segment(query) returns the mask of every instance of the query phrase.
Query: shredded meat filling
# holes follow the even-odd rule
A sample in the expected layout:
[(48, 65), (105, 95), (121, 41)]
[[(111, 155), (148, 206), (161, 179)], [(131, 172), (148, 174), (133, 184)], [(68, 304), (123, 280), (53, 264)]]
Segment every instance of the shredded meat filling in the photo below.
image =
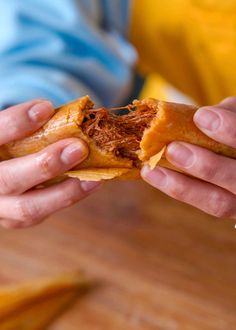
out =
[(135, 166), (138, 166), (139, 162), (137, 154), (144, 130), (149, 127), (151, 120), (155, 117), (156, 111), (145, 106), (138, 106), (133, 110), (134, 106), (129, 106), (125, 109), (129, 110), (128, 114), (120, 115), (116, 115), (105, 108), (93, 109), (85, 110), (85, 115), (82, 127), (84, 133), (93, 139), (98, 146), (108, 151), (113, 152), (117, 156), (126, 157), (134, 161)]

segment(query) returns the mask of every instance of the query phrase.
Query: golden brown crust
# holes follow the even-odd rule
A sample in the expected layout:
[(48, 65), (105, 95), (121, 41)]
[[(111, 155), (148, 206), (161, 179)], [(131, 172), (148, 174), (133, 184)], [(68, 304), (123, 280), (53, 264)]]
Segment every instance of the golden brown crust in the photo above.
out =
[[(75, 137), (81, 138), (87, 142), (90, 151), (87, 159), (76, 167), (67, 173), (68, 176), (75, 176), (84, 180), (98, 179), (116, 179), (129, 180), (138, 179), (140, 176), (139, 170), (133, 164), (131, 159), (116, 156), (110, 151), (104, 150), (96, 145), (96, 141), (87, 136), (82, 130), (81, 126), (84, 119), (84, 110), (92, 108), (93, 104), (89, 97), (85, 96), (59, 108), (51, 119), (39, 130), (29, 137), (0, 147), (0, 159), (4, 160), (12, 158), (19, 157), (39, 151), (52, 143), (64, 138)], [(182, 141), (198, 145), (218, 153), (232, 158), (236, 158), (236, 149), (227, 146), (219, 143), (211, 139), (201, 132), (195, 125), (193, 121), (193, 117), (198, 108), (194, 106), (164, 102), (149, 98), (141, 101), (134, 101), (134, 106), (147, 106), (147, 109), (155, 109), (156, 117), (150, 122), (150, 127), (145, 130), (140, 145), (139, 158), (142, 164), (152, 160), (152, 167), (159, 159), (160, 151), (172, 141)], [(174, 169), (173, 165), (170, 165), (163, 155), (159, 165)], [(59, 181), (65, 178), (65, 175), (55, 179)]]
[(81, 133), (79, 126), (82, 122), (83, 118), (81, 110), (82, 109), (87, 106), (92, 106), (93, 104), (90, 100), (88, 96), (86, 96), (57, 109), (52, 118), (40, 129), (30, 136), (18, 141), (13, 142), (6, 145), (0, 148), (0, 155), (3, 156), (3, 147), (4, 149), (4, 154), (3, 159), (19, 157), (27, 155), (32, 153), (37, 152), (51, 144), (61, 139), (72, 137), (79, 137)]
[[(236, 158), (236, 149), (217, 142), (213, 140), (200, 131), (194, 123), (193, 117), (198, 108), (194, 106), (182, 104), (164, 102), (153, 99), (146, 99), (139, 102), (142, 104), (146, 104), (150, 107), (157, 107), (157, 115), (151, 123), (150, 128), (145, 131), (140, 144), (139, 158), (144, 162), (148, 160), (157, 153), (160, 152), (163, 147), (174, 141), (181, 141), (194, 144), (208, 149), (212, 151), (232, 158)], [(162, 160), (162, 166), (173, 168), (174, 167), (167, 162)]]
[(41, 150), (51, 144), (59, 140), (72, 137), (76, 137), (81, 138), (87, 142), (89, 146), (90, 152), (88, 157), (85, 161), (75, 168), (76, 169), (96, 167), (99, 168), (109, 168), (113, 167), (118, 168), (124, 167), (125, 168), (132, 168), (132, 161), (128, 159), (116, 157), (111, 153), (102, 150), (95, 145), (94, 141), (83, 133), (80, 126), (84, 118), (83, 111), (86, 107), (92, 107), (93, 103), (88, 96), (86, 96), (81, 98), (63, 106), (56, 110), (56, 112), (52, 118), (39, 130), (30, 136), (18, 141), (7, 144), (4, 146), (0, 147), (0, 154), (1, 160), (24, 156)]

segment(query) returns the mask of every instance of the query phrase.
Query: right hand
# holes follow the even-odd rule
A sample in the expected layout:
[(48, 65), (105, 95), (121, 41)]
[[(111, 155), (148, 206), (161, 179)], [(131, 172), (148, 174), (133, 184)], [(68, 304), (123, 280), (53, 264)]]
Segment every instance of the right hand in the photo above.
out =
[[(38, 223), (53, 213), (77, 202), (87, 196), (99, 186), (100, 182), (81, 182), (77, 179), (68, 179), (61, 183), (56, 184), (48, 188), (38, 189), (34, 189), (34, 187), (63, 173), (83, 161), (88, 156), (88, 149), (86, 145), (82, 140), (75, 138), (68, 138), (57, 142), (49, 146), (43, 150), (34, 154), (23, 157), (0, 162), (0, 225), (6, 228), (24, 228)], [(47, 122), (54, 112), (53, 106), (49, 101), (39, 100), (34, 100), (23, 104), (12, 107), (0, 112), (0, 146), (24, 137), (34, 132)]]
[[(173, 198), (191, 205), (209, 214), (219, 218), (227, 218), (236, 219), (236, 159), (229, 158), (198, 146), (180, 141), (175, 141), (168, 145), (165, 155), (168, 161), (182, 172), (181, 173), (158, 166), (152, 170), (146, 165), (142, 170), (142, 177), (150, 184)], [(229, 97), (218, 104), (199, 108), (195, 114), (193, 119), (197, 127), (205, 134), (214, 140), (232, 148), (236, 148), (236, 97)]]

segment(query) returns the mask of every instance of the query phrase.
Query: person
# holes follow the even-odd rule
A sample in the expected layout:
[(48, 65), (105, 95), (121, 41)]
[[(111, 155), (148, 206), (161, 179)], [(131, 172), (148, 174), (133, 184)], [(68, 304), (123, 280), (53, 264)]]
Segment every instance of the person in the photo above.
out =
[[(54, 114), (54, 107), (88, 93), (97, 103), (108, 107), (119, 105), (131, 97), (136, 77), (137, 61), (140, 73), (148, 78), (153, 74), (161, 74), (168, 91), (172, 85), (199, 105), (210, 104), (199, 109), (194, 118), (196, 125), (206, 134), (217, 141), (236, 148), (236, 97), (226, 97), (236, 94), (235, 56), (236, 50), (234, 40), (236, 32), (235, 24), (236, 8), (233, 0), (223, 3), (219, 0), (207, 1), (171, 0), (166, 3), (153, 0), (113, 0), (63, 0), (59, 2), (42, 0), (1, 1), (0, 10), (0, 109), (5, 110), (0, 113), (0, 145), (12, 142), (38, 129)], [(66, 171), (84, 160), (88, 153), (87, 147), (83, 141), (73, 138), (60, 141), (35, 154), (21, 158), (0, 162), (0, 224), (7, 228), (24, 228), (38, 223), (57, 210), (69, 206), (87, 196), (99, 187), (100, 183), (90, 182), (80, 182), (74, 178), (44, 189), (34, 189), (35, 186)], [(145, 166), (141, 171), (143, 179), (153, 186), (174, 198), (192, 205), (216, 217), (236, 218), (235, 175), (236, 161), (180, 141), (169, 144), (166, 154), (169, 161), (191, 177), (158, 166), (153, 170)]]

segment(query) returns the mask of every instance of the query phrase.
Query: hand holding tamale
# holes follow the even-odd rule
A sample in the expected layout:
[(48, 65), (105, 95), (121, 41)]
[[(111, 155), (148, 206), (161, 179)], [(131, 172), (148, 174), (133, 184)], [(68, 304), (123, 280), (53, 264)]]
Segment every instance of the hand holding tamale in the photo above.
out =
[[(78, 137), (87, 142), (90, 152), (88, 158), (71, 171), (65, 173), (66, 176), (77, 177), (83, 180), (95, 180), (119, 178), (126, 179), (134, 179), (139, 177), (139, 171), (144, 163), (149, 163), (151, 159), (161, 152), (166, 145), (173, 141), (182, 141), (195, 144), (229, 157), (236, 158), (236, 149), (217, 142), (208, 137), (197, 128), (193, 121), (193, 117), (198, 108), (194, 106), (165, 102), (152, 99), (145, 99), (141, 101), (134, 101), (132, 105), (127, 106), (128, 113), (119, 116), (105, 108), (93, 109), (93, 103), (89, 97), (85, 96), (58, 109), (53, 117), (39, 130), (27, 138), (7, 144), (0, 148), (0, 155), (2, 160), (19, 157), (39, 151), (50, 144), (62, 139), (70, 137)], [(164, 152), (160, 164), (164, 166), (171, 166), (166, 162)]]

